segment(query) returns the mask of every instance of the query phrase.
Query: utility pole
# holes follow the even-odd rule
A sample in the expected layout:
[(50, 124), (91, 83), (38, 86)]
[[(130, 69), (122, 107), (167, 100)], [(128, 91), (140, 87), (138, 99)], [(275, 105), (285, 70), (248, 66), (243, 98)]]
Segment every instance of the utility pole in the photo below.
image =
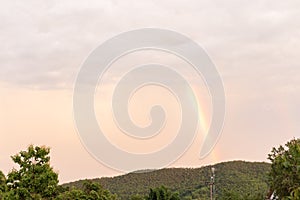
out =
[(211, 168), (212, 174), (210, 182), (210, 200), (213, 200), (214, 186), (215, 182), (214, 184), (215, 180), (215, 168), (213, 167)]

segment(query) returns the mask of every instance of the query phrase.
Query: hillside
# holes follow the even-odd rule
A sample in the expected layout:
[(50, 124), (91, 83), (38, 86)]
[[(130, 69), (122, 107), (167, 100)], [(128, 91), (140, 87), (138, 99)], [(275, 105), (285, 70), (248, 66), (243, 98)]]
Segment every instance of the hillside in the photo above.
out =
[[(169, 168), (151, 171), (147, 172), (131, 173), (125, 175), (108, 178), (109, 177), (103, 178), (93, 179), (93, 181), (99, 182), (103, 187), (118, 195), (122, 199), (130, 199), (131, 195), (139, 194), (143, 196), (149, 192), (149, 188), (153, 188), (163, 185), (169, 188), (173, 191), (179, 192), (181, 199), (207, 199), (209, 196), (209, 184), (211, 173), (211, 165), (199, 168)], [(267, 182), (267, 174), (270, 168), (270, 164), (266, 163), (258, 162), (231, 161), (214, 165), (216, 178), (215, 179), (216, 195), (221, 199), (227, 195), (231, 196), (235, 195), (242, 199), (262, 199), (266, 194), (268, 189)], [(73, 187), (81, 187), (84, 180), (80, 180), (72, 183), (64, 184), (64, 186)]]

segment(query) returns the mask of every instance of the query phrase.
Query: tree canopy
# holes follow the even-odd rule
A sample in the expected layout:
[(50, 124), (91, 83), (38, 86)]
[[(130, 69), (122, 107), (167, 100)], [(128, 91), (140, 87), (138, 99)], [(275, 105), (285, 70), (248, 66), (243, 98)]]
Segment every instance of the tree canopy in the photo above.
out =
[(0, 199), (4, 198), (3, 197), (3, 193), (6, 192), (7, 187), (6, 186), (6, 178), (2, 171), (0, 171)]
[(58, 173), (54, 172), (50, 164), (50, 155), (49, 157), (50, 149), (47, 147), (42, 147), (30, 145), (26, 151), (22, 151), (15, 155), (11, 157), (14, 162), (19, 165), (19, 169), (13, 169), (8, 175), (6, 180), (8, 188), (8, 192), (7, 199), (31, 199), (52, 198), (57, 195), (58, 179)]
[(300, 199), (300, 143), (300, 139), (293, 139), (284, 145), (286, 146), (280, 146), (277, 148), (273, 148), (271, 152), (268, 156), (268, 159), (272, 162), (271, 166), (271, 170), (269, 174), (271, 190), (275, 192), (275, 195), (282, 199), (289, 197), (293, 199)]
[(164, 186), (160, 186), (162, 187), (158, 187), (153, 189), (151, 188), (149, 193), (149, 197), (148, 195), (147, 200), (178, 200), (180, 199), (178, 193), (174, 193), (169, 190), (169, 189)]
[[(14, 162), (18, 165), (17, 169), (13, 169), (6, 177), (0, 170), (0, 199), (9, 200), (15, 199), (26, 200), (69, 200), (73, 199), (82, 200), (117, 200), (121, 199), (142, 200), (176, 200), (209, 199), (209, 184), (211, 173), (211, 166), (207, 166), (193, 169), (179, 168), (155, 170), (148, 170), (138, 173), (130, 173), (125, 175), (109, 178), (95, 179), (91, 181), (80, 181), (70, 184), (58, 185), (58, 175), (50, 165), (50, 149), (44, 146), (40, 147), (31, 145), (27, 149), (11, 157)], [(227, 200), (232, 199), (237, 200), (241, 199), (245, 200), (249, 199), (254, 200), (263, 199), (267, 192), (268, 187), (267, 178), (267, 174), (271, 167), (270, 163), (253, 163), (241, 161), (233, 161), (213, 165), (216, 169), (215, 185), (217, 189), (215, 191), (214, 198)], [(292, 176), (292, 180), (299, 183), (298, 179), (296, 179), (299, 174), (299, 164), (295, 163), (299, 158), (297, 156), (295, 161), (292, 157), (281, 152), (292, 151), (291, 155), (298, 155), (299, 151), (298, 146), (288, 144), (287, 148), (281, 147), (272, 151), (274, 153), (269, 155), (270, 159), (273, 159), (272, 166), (277, 170), (275, 163), (279, 163), (281, 156), (284, 161), (280, 163), (287, 168), (286, 172), (293, 171), (288, 175), (297, 175), (296, 178)], [(294, 187), (287, 187), (289, 198), (294, 200), (299, 199), (300, 189), (298, 184), (292, 184)], [(300, 142), (298, 140), (289, 142), (292, 144)], [(271, 187), (277, 191), (275, 184)]]
[(83, 185), (83, 188), (81, 189), (72, 188), (60, 194), (57, 198), (57, 200), (72, 200), (76, 199), (88, 200), (118, 200), (118, 199), (117, 195), (112, 194), (110, 191), (103, 189), (101, 185), (98, 183), (90, 181), (85, 181)]
[[(98, 179), (92, 179), (113, 193), (117, 194), (122, 199), (141, 199), (149, 194), (149, 188), (156, 188), (162, 185), (168, 188), (173, 192), (178, 192), (181, 200), (198, 199), (209, 199), (210, 191), (209, 185), (211, 174), (211, 166), (206, 166), (199, 168), (169, 168), (157, 170), (146, 170), (142, 172), (134, 173), (130, 173), (125, 175), (113, 177), (105, 177)], [(267, 163), (255, 162), (231, 161), (213, 165), (216, 169), (215, 186), (215, 197), (219, 199), (230, 191), (231, 194), (236, 193), (241, 197), (250, 196), (248, 197), (266, 196), (269, 188), (268, 183), (268, 178), (267, 173), (269, 172), (271, 164)], [(65, 186), (81, 188), (83, 181), (77, 181), (63, 185)], [(254, 198), (258, 200), (262, 198)]]

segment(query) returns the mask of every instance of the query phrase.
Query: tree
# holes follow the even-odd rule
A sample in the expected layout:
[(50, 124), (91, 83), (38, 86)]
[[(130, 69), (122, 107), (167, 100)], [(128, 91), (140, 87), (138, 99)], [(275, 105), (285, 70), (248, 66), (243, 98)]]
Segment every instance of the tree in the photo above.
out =
[(259, 200), (264, 199), (265, 195), (262, 193), (257, 192), (251, 193), (247, 193), (241, 194), (240, 192), (236, 191), (234, 189), (228, 190), (223, 191), (222, 195), (219, 196), (221, 197), (217, 199), (224, 200)]
[(87, 181), (83, 183), (83, 188), (82, 190), (74, 188), (61, 194), (57, 197), (57, 200), (72, 200), (77, 199), (77, 200), (81, 199), (92, 200), (118, 200), (118, 199), (117, 195), (112, 194), (107, 190), (103, 189), (101, 185), (95, 182)]
[(6, 178), (2, 171), (0, 171), (0, 191), (5, 192), (6, 190)]
[(274, 147), (269, 155), (268, 154), (268, 159), (272, 162), (271, 166), (271, 170), (269, 174), (270, 180), (270, 184), (271, 190), (275, 192), (275, 195), (282, 199), (288, 198), (291, 195), (293, 195), (292, 199), (297, 199), (295, 195), (299, 197), (300, 185), (300, 139), (293, 139), (284, 145), (286, 146), (280, 146), (276, 149)]
[(300, 187), (299, 187), (295, 189), (291, 192), (291, 194), (289, 198), (293, 200), (300, 200)]
[(11, 157), (14, 162), (19, 165), (19, 169), (14, 169), (9, 173), (7, 178), (8, 194), (8, 199), (52, 199), (57, 195), (58, 179), (58, 174), (54, 172), (50, 164), (50, 158), (49, 154), (50, 152), (50, 148), (42, 146), (42, 147), (30, 145), (26, 151), (22, 151), (15, 155)]
[(138, 194), (134, 194), (136, 195), (132, 195), (130, 199), (131, 200), (144, 200), (146, 199), (142, 196)]
[(0, 199), (4, 198), (3, 197), (4, 192), (5, 193), (7, 189), (6, 184), (6, 178), (2, 171), (0, 171)]
[(180, 199), (178, 193), (172, 193), (170, 190), (163, 186), (160, 187), (152, 189), (150, 189), (149, 196), (148, 195), (147, 200), (178, 200)]
[(75, 188), (70, 189), (72, 190), (66, 191), (65, 192), (58, 195), (57, 200), (72, 200), (87, 199), (87, 198), (83, 191)]

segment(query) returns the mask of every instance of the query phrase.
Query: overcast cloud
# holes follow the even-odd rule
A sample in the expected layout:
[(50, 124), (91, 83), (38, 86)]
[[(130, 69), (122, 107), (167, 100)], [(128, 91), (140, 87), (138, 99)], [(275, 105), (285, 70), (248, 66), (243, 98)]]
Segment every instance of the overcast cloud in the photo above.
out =
[[(204, 46), (217, 64), (225, 79), (229, 76), (238, 76), (245, 80), (260, 76), (265, 78), (267, 74), (271, 81), (282, 82), (286, 86), (292, 85), (300, 79), (298, 63), (300, 40), (300, 5), (299, 1), (246, 1), (162, 1), (48, 1), (31, 1), (3, 1), (0, 10), (1, 41), (0, 52), (0, 81), (16, 84), (22, 87), (49, 88), (71, 87), (81, 64), (88, 55), (90, 51), (107, 39), (121, 32), (138, 28), (149, 27), (168, 28), (185, 34)], [(291, 78), (283, 80), (282, 76)]]

